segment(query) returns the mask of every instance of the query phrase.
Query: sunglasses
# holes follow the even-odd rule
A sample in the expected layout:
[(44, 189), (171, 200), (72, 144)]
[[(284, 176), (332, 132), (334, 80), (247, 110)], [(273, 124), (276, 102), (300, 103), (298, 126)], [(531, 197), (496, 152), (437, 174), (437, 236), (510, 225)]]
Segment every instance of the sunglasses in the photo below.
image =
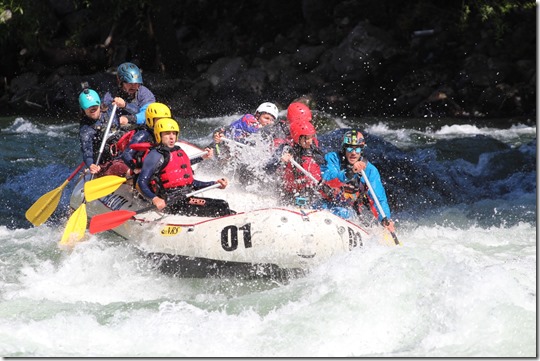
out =
[(353, 152), (353, 151), (357, 153), (361, 153), (363, 149), (363, 146), (359, 147), (346, 147), (346, 152), (350, 152), (349, 153)]

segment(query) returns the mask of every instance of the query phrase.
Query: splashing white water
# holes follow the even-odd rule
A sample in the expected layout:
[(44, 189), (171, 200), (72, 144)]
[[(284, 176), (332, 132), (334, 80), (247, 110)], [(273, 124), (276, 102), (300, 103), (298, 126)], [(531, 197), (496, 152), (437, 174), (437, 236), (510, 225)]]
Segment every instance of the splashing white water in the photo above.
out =
[(1, 281), (0, 326), (0, 351), (3, 355), (50, 356), (124, 356), (276, 357), (397, 356), (403, 357), (534, 356), (536, 347), (536, 261), (535, 228), (526, 223), (509, 228), (478, 228), (433, 227), (404, 225), (400, 230), (403, 247), (387, 247), (369, 241), (364, 248), (337, 257), (315, 269), (307, 276), (282, 284), (269, 281), (252, 281), (228, 279), (195, 280), (174, 278), (158, 273), (148, 261), (127, 243), (110, 234), (90, 237), (70, 254), (57, 250), (55, 245), (63, 230), (44, 228), (38, 234), (35, 229), (9, 231), (2, 227), (0, 233), (4, 257), (2, 274), (12, 274)]
[[(88, 236), (71, 254), (57, 248), (57, 244), (64, 230), (65, 222), (26, 229), (10, 229), (0, 225), (0, 355), (10, 357), (101, 357), (369, 357), (536, 357), (536, 221), (525, 222), (535, 211), (535, 191), (527, 173), (501, 180), (499, 187), (513, 189), (503, 197), (486, 199), (466, 206), (442, 206), (423, 216), (412, 214), (398, 223), (397, 233), (404, 246), (390, 247), (367, 241), (364, 247), (332, 258), (303, 277), (289, 280), (191, 279), (170, 277), (157, 271), (153, 263), (127, 242), (110, 233)], [(234, 210), (246, 210), (273, 205), (264, 188), (255, 185), (245, 186), (233, 179), (227, 190), (211, 190), (205, 196), (227, 199)], [(418, 142), (418, 138), (453, 138), (452, 134), (406, 129), (392, 130), (383, 123), (365, 129), (403, 147)], [(205, 180), (220, 176), (221, 170), (196, 175)], [(491, 218), (484, 227), (471, 214)], [(72, 125), (58, 133), (70, 134), (76, 126)], [(526, 130), (516, 127), (512, 132), (531, 132), (534, 126)], [(521, 135), (515, 134), (509, 142), (520, 142)], [(470, 134), (478, 130), (461, 128)], [(28, 172), (18, 179), (28, 180)], [(40, 183), (44, 172), (37, 172)], [(515, 216), (518, 221), (505, 222)], [(478, 127), (479, 132), (492, 132)], [(481, 172), (481, 163), (474, 171)]]

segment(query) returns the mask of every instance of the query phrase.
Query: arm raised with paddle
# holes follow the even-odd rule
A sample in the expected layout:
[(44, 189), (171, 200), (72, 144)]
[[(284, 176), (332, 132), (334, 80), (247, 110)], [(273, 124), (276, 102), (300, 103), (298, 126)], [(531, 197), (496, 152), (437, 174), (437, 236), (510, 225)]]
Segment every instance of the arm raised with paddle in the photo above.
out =
[(361, 173), (371, 193), (371, 195), (383, 219), (381, 223), (390, 233), (396, 245), (402, 245), (398, 239), (396, 233), (395, 235), (394, 223), (387, 218), (382, 206), (381, 205), (364, 170), (361, 170)]
[[(372, 197), (377, 206), (377, 208), (382, 217), (382, 224), (390, 233), (396, 245), (401, 245), (395, 233), (394, 226), (393, 222), (388, 220), (385, 213), (365, 172), (362, 168), (358, 166), (355, 170), (355, 172), (361, 172), (364, 179)], [(290, 161), (293, 165), (313, 181), (318, 186), (322, 186), (322, 181), (318, 182), (316, 178), (293, 159), (291, 157)]]
[[(84, 233), (87, 227), (86, 199), (81, 204), (70, 217), (66, 225), (66, 227), (59, 243), (61, 245), (73, 244), (79, 241), (84, 237)], [(102, 155), (114, 117), (116, 113), (117, 106), (115, 104), (112, 109), (102, 141), (97, 159), (95, 164), (98, 165)]]

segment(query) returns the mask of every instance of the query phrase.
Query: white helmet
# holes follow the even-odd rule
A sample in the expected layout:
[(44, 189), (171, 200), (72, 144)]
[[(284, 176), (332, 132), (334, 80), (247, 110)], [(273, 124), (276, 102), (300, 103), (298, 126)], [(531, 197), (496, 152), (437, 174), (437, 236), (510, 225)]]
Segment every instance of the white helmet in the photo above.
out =
[(277, 106), (274, 104), (269, 102), (265, 102), (260, 105), (259, 106), (256, 110), (257, 113), (264, 113), (262, 112), (268, 113), (274, 117), (276, 120), (278, 117), (278, 111), (279, 113)]

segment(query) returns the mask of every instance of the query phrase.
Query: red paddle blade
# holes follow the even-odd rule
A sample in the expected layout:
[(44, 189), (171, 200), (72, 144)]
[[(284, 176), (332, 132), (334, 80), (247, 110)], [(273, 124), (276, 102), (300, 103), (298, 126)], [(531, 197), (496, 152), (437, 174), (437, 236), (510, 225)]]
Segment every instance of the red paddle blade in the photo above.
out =
[(120, 210), (97, 215), (91, 218), (89, 229), (89, 233), (93, 234), (105, 231), (112, 229), (121, 225), (137, 214), (135, 211)]

